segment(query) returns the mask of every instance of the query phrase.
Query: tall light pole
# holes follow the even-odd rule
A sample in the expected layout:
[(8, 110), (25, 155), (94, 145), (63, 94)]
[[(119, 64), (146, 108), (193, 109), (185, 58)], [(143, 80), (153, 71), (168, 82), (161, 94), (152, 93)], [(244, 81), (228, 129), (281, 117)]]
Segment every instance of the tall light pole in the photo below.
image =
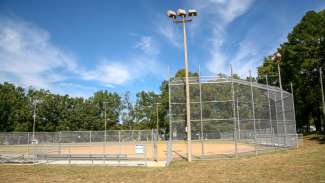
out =
[(280, 65), (282, 57), (282, 55), (278, 52), (274, 54), (271, 59), (277, 63), (278, 73), (280, 89), (281, 104), (282, 110), (282, 114), (284, 130), (285, 145), (287, 145), (287, 138), (286, 123), (285, 108), (284, 104), (283, 91), (281, 75)]
[(323, 130), (325, 131), (325, 106), (324, 91), (323, 84), (322, 73), (322, 69), (321, 67), (319, 68), (320, 80), (321, 89), (322, 99), (323, 108), (322, 106), (323, 111), (322, 109), (323, 113), (323, 128), (324, 128)]
[[(167, 16), (171, 18), (176, 23), (181, 23), (183, 26), (183, 30), (184, 50), (184, 54), (185, 74), (186, 96), (186, 120), (187, 140), (187, 158), (190, 163), (192, 160), (192, 156), (191, 158), (192, 153), (191, 144), (191, 129), (190, 110), (190, 97), (189, 93), (188, 64), (188, 56), (187, 47), (186, 28), (186, 23), (193, 21), (190, 19), (186, 19), (187, 14), (185, 10), (179, 8), (176, 12), (171, 10), (167, 10)], [(188, 16), (192, 17), (193, 16), (197, 16), (197, 11), (193, 9), (189, 9), (191, 10), (188, 10)], [(180, 17), (179, 21), (176, 17)]]

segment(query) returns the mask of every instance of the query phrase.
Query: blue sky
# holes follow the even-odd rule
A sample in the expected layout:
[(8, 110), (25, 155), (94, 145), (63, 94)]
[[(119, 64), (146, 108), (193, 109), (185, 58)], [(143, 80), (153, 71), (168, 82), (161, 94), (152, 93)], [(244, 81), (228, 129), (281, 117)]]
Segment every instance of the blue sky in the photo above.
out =
[(262, 63), (264, 57), (274, 52), (279, 45), (286, 40), (286, 36), (309, 9), (318, 11), (325, 8), (325, 1), (317, 0), (193, 0), (186, 1), (166, 0), (139, 0), (135, 1), (125, 0), (113, 1), (87, 0), (25, 0), (0, 0), (0, 82), (8, 81), (24, 87), (32, 86), (36, 88), (44, 88), (56, 93), (87, 97), (92, 95), (95, 91), (104, 89), (122, 94), (129, 90), (132, 95), (141, 90), (158, 92), (161, 81), (168, 78), (168, 69), (172, 75), (183, 66), (182, 30), (180, 26), (173, 23), (165, 16), (166, 9), (193, 8), (199, 10), (199, 16), (194, 18), (193, 22), (187, 25), (190, 69), (196, 72), (200, 64), (202, 75), (212, 75), (218, 73), (229, 73), (229, 65), (233, 64), (235, 73), (246, 77), (250, 69), (256, 74), (256, 67)]

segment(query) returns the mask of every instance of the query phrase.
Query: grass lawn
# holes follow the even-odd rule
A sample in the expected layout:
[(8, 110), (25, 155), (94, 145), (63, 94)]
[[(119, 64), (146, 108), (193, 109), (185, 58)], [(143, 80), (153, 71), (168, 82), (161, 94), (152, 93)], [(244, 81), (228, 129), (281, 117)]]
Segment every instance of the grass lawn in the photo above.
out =
[(116, 183), (121, 182), (125, 183), (146, 182), (164, 182), (168, 183), (173, 182), (199, 183), (214, 182), (286, 182), (298, 183), (319, 182), (325, 182), (325, 146), (324, 141), (319, 141), (315, 135), (310, 135), (305, 137), (304, 144), (300, 149), (296, 150), (280, 151), (273, 153), (239, 159), (240, 160), (224, 160), (198, 161), (191, 163), (181, 160), (173, 162), (168, 168), (142, 168), (136, 167), (132, 168), (124, 167), (66, 166), (49, 166), (45, 165), (33, 166), (11, 165), (0, 165), (0, 182), (112, 182)]

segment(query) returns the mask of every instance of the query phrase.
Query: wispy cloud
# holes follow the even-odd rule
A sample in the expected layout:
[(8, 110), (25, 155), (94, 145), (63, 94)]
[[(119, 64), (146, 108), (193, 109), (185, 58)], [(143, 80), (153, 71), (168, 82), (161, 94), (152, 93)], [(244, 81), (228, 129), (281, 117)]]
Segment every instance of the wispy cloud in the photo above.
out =
[(159, 54), (159, 49), (156, 42), (154, 40), (151, 36), (141, 36), (140, 40), (136, 43), (135, 47), (140, 49), (146, 54), (152, 56), (150, 55), (155, 55)]
[(32, 85), (38, 87), (50, 88), (53, 83), (67, 79), (63, 72), (75, 72), (77, 65), (73, 56), (50, 43), (50, 36), (48, 32), (39, 28), (32, 24), (18, 20), (14, 21), (6, 18), (0, 18), (0, 62), (1, 66), (0, 70), (2, 74), (13, 79), (19, 84), (26, 86)]
[(91, 80), (98, 81), (108, 86), (113, 87), (112, 85), (116, 85), (115, 84), (119, 85), (124, 83), (129, 80), (130, 80), (130, 74), (128, 68), (118, 63), (113, 63), (107, 60), (103, 60), (101, 64), (97, 65), (95, 69), (93, 70), (87, 71), (83, 71), (80, 73), (84, 80)]
[[(207, 61), (206, 65), (208, 70), (213, 73), (220, 73), (218, 72), (229, 73), (230, 58), (223, 49), (224, 45), (227, 40), (227, 29), (230, 23), (239, 17), (246, 13), (251, 6), (254, 0), (218, 0), (198, 1), (190, 1), (191, 6), (196, 7), (201, 11), (205, 13), (199, 15), (204, 17), (200, 18), (198, 24), (207, 23), (209, 28), (211, 31), (211, 37), (207, 43), (211, 45), (209, 52), (211, 59)], [(210, 20), (207, 22), (202, 22), (202, 21)]]
[[(115, 85), (122, 85), (128, 82), (150, 74), (155, 74), (153, 70), (159, 70), (160, 66), (158, 62), (155, 58), (159, 51), (158, 47), (150, 36), (142, 36), (139, 42), (134, 45), (143, 52), (117, 61), (106, 58), (97, 61), (95, 68), (84, 68), (78, 60), (69, 52), (61, 49), (52, 43), (50, 37), (50, 33), (36, 25), (20, 20), (1, 17), (0, 22), (0, 82), (9, 81), (25, 87), (32, 86), (36, 88), (44, 88), (59, 93), (69, 93), (74, 92), (76, 96), (81, 96), (84, 90), (84, 96), (88, 96), (90, 92), (94, 91), (94, 88), (90, 88), (79, 83), (83, 81), (92, 81), (101, 85), (112, 87)], [(64, 88), (65, 84), (76, 89)], [(72, 81), (78, 80), (73, 83)]]
[(165, 40), (175, 47), (176, 47), (180, 48), (182, 44), (180, 35), (179, 34), (177, 30), (177, 27), (171, 20), (164, 16), (157, 16), (156, 20), (154, 21), (156, 22), (155, 24), (156, 32), (162, 36)]

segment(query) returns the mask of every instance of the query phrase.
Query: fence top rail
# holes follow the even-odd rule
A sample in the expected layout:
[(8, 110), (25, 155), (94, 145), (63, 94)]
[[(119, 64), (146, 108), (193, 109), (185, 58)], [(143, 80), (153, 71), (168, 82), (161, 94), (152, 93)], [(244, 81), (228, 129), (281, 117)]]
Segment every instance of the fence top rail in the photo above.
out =
[[(250, 86), (250, 81), (239, 79), (231, 79), (231, 77), (210, 76), (202, 76), (200, 77), (189, 77), (189, 83), (192, 84), (203, 84), (216, 83), (214, 84), (221, 83), (227, 83), (232, 82), (243, 85)], [(267, 90), (268, 89), (273, 92), (279, 92), (281, 91), (279, 87), (269, 85), (268, 87), (264, 84), (258, 83), (255, 81), (252, 82), (253, 87)], [(185, 79), (183, 78), (174, 78), (170, 79), (170, 85), (184, 85)], [(291, 94), (290, 92), (284, 90), (282, 91), (286, 94)]]
[[(95, 133), (99, 132), (103, 132), (104, 133), (105, 131), (104, 130), (96, 131), (92, 131), (86, 130), (88, 131), (63, 131), (47, 132), (35, 132), (35, 134), (49, 134), (66, 133), (84, 133), (97, 132)], [(149, 132), (147, 133), (151, 132), (150, 133), (153, 131), (156, 131), (156, 129), (152, 129), (148, 130), (106, 130), (106, 132)], [(0, 136), (2, 134), (31, 134), (34, 132), (0, 132)]]

